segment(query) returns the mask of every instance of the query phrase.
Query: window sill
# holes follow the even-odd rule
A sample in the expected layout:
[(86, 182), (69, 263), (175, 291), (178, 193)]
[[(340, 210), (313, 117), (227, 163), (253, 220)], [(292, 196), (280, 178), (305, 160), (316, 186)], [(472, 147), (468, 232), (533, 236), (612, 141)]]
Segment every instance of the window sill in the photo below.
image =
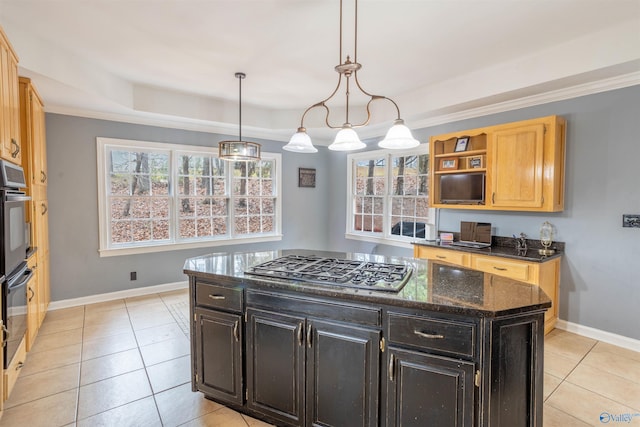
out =
[(282, 240), (282, 234), (276, 234), (263, 237), (258, 237), (254, 236), (243, 238), (237, 237), (233, 239), (210, 241), (203, 241), (184, 243), (178, 243), (142, 246), (105, 249), (99, 249), (99, 257), (106, 257), (130, 255), (172, 251), (210, 247), (227, 246), (231, 244), (248, 244)]

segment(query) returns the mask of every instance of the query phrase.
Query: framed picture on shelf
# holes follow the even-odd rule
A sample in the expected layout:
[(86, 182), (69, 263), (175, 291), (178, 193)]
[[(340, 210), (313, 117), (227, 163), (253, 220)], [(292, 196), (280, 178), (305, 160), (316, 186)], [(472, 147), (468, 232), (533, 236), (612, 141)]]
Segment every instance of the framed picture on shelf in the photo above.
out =
[(458, 169), (458, 158), (445, 158), (440, 160), (440, 168), (441, 170), (454, 169)]
[(467, 168), (469, 169), (480, 168), (484, 168), (485, 166), (484, 161), (484, 157), (483, 155), (479, 155), (477, 156), (472, 156), (467, 158)]
[(468, 145), (470, 137), (466, 136), (467, 137), (463, 137), (457, 138), (457, 139), (455, 147), (454, 152), (463, 152), (467, 150)]
[(316, 168), (299, 168), (299, 182), (298, 186), (301, 187), (315, 188), (316, 180)]

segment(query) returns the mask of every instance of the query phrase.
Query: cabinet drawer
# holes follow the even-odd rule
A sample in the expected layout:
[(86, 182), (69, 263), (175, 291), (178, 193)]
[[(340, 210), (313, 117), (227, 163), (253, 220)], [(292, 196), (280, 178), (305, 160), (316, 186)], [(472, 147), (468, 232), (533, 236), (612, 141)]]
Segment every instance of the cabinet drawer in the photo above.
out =
[(388, 318), (388, 326), (389, 330), (388, 337), (390, 342), (402, 344), (415, 347), (442, 351), (455, 354), (473, 357), (476, 353), (476, 325), (472, 323), (467, 323), (453, 320), (428, 318), (397, 313), (389, 313)]
[(528, 281), (530, 278), (530, 267), (527, 263), (515, 261), (511, 261), (502, 259), (498, 259), (494, 257), (489, 257), (474, 255), (472, 264), (472, 268), (482, 271), (522, 281)]
[(243, 292), (241, 288), (228, 287), (224, 286), (220, 286), (204, 282), (196, 282), (196, 305), (206, 307), (230, 310), (230, 311), (241, 312), (243, 303)]
[(465, 267), (470, 267), (470, 254), (462, 251), (442, 249), (436, 248), (418, 247), (416, 251), (416, 257), (442, 262), (445, 262)]

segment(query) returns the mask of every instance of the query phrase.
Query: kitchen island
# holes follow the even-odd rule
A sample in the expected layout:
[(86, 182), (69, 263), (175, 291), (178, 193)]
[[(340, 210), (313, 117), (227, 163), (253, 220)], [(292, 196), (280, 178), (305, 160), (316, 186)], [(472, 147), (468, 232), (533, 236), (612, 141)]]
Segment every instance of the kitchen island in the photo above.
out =
[[(220, 253), (187, 259), (183, 271), (189, 276), (191, 321), (192, 389), (215, 401), (277, 425), (296, 426), (542, 426), (543, 358), (543, 334), (544, 312), (551, 304), (549, 298), (536, 286), (503, 277), (425, 260), (366, 254), (291, 250), (258, 252)], [(340, 284), (302, 278), (275, 278), (255, 274), (254, 266), (284, 257), (348, 260), (359, 271), (366, 267), (403, 266), (408, 273), (398, 282), (399, 292), (374, 282), (371, 287), (351, 286), (355, 280)]]

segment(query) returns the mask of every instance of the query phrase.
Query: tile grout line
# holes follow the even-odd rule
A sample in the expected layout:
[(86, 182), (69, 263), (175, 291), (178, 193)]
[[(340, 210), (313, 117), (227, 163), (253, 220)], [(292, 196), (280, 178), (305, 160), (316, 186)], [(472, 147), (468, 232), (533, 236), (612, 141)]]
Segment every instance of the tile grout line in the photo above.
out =
[(133, 332), (134, 338), (136, 344), (136, 348), (141, 359), (147, 380), (148, 381), (151, 394), (156, 412), (160, 421), (161, 426), (164, 426), (164, 422), (161, 415), (156, 398), (156, 394), (153, 388), (151, 381), (143, 355), (141, 350), (141, 346), (137, 335), (131, 320), (131, 314), (128, 306), (125, 299), (125, 304), (128, 318)]

